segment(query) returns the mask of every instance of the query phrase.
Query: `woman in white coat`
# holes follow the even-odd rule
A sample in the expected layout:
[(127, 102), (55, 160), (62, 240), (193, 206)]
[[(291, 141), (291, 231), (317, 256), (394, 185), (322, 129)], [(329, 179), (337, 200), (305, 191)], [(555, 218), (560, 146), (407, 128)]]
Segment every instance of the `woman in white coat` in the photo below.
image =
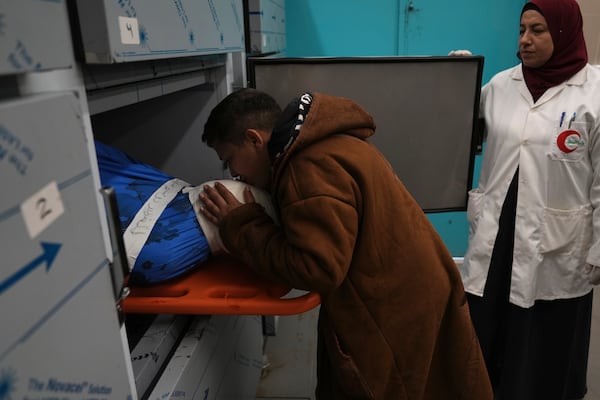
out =
[(521, 64), (499, 73), (482, 88), (481, 115), (485, 120), (487, 138), (478, 187), (470, 192), (467, 216), (470, 224), (469, 246), (461, 270), (474, 324), (480, 341), (497, 400), (578, 399), (585, 395), (592, 301), (592, 282), (600, 264), (600, 69), (588, 65), (580, 10), (575, 0), (534, 0), (525, 4), (521, 14), (519, 48)]

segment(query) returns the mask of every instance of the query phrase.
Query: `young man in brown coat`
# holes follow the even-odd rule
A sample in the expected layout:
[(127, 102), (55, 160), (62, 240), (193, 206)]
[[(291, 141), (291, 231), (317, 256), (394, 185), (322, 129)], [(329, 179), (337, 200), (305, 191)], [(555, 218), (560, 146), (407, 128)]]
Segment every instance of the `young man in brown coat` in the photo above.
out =
[(216, 151), (232, 175), (245, 182), (269, 190), (279, 218), (279, 224), (275, 223), (254, 200), (249, 190), (244, 193), (244, 203), (239, 202), (224, 186), (206, 187), (200, 198), (204, 203), (203, 214), (219, 227), (221, 238), (230, 253), (266, 277), (299, 289), (318, 292), (322, 298), (318, 328), (318, 379), (316, 394), (318, 399), (366, 399), (491, 400), (493, 396), (478, 342), (473, 329), (459, 272), (444, 244), (420, 208), (401, 183), (384, 157), (367, 139), (376, 131), (373, 117), (352, 100), (316, 93), (306, 93), (290, 103), (283, 112), (269, 95), (253, 89), (243, 89), (231, 94), (213, 109), (205, 125), (203, 140)]

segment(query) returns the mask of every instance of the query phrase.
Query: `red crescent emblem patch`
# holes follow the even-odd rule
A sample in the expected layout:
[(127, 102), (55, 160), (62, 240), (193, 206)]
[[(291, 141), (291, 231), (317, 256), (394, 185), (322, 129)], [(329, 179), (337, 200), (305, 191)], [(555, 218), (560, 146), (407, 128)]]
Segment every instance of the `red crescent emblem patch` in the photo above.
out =
[(567, 145), (567, 140), (570, 136), (575, 135), (580, 140), (581, 136), (577, 131), (573, 130), (567, 130), (560, 133), (556, 139), (557, 145), (560, 150), (565, 153), (570, 153), (576, 150), (578, 146), (576, 142), (574, 146), (573, 143), (569, 143), (572, 147)]

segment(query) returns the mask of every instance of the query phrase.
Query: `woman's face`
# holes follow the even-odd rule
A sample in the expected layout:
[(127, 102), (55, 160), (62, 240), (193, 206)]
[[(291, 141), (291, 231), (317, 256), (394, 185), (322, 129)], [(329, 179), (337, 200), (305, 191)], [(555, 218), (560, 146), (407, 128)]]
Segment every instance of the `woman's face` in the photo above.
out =
[(526, 67), (535, 68), (543, 66), (552, 56), (554, 49), (553, 41), (545, 18), (538, 12), (534, 10), (526, 10), (521, 17), (520, 28), (519, 51), (522, 62)]

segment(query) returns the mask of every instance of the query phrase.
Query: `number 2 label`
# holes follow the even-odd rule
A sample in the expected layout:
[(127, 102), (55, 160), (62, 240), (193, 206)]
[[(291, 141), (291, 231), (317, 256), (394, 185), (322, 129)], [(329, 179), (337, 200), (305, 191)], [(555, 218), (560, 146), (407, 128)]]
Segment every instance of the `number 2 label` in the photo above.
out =
[(32, 239), (37, 236), (65, 212), (59, 189), (54, 180), (47, 185), (32, 196), (25, 200), (21, 205), (21, 211), (29, 234)]

